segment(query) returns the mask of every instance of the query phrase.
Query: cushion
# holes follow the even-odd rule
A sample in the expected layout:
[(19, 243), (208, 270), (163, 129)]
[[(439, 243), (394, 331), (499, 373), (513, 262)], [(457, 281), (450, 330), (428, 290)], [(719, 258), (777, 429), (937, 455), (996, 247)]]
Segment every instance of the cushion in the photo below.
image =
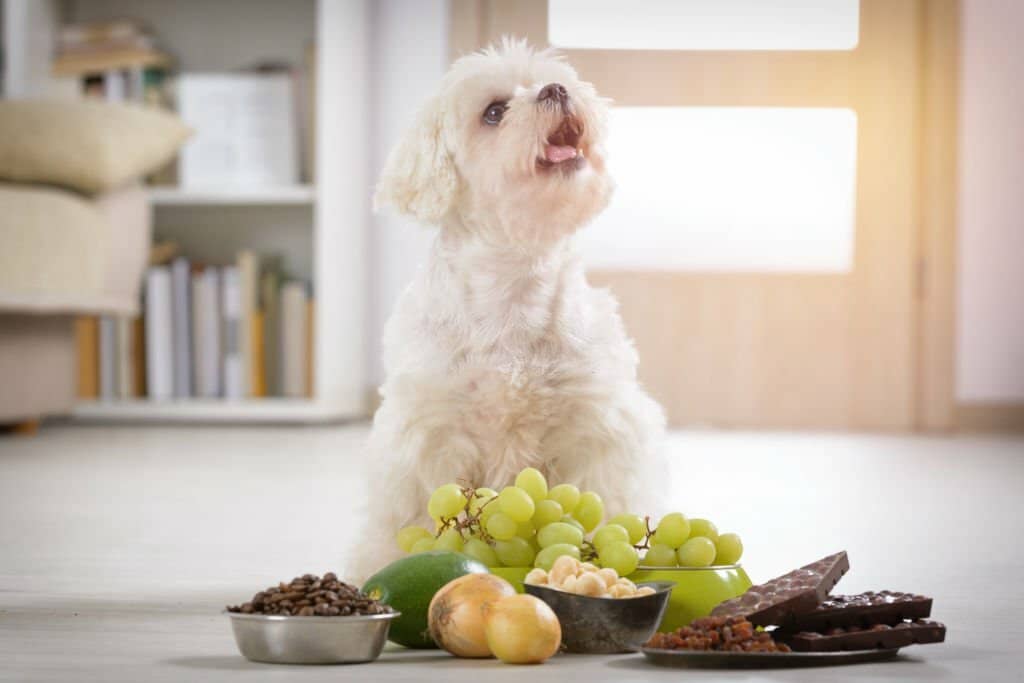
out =
[(166, 111), (138, 106), (87, 101), (26, 100), (22, 101), (0, 101), (0, 180), (52, 184), (91, 194), (111, 190), (154, 171), (172, 159), (191, 131), (179, 118)]
[(0, 313), (15, 312), (40, 314), (65, 313), (133, 313), (137, 308), (139, 285), (146, 258), (150, 225), (144, 192), (138, 187), (127, 187), (97, 202), (61, 189), (0, 183), (0, 293)]

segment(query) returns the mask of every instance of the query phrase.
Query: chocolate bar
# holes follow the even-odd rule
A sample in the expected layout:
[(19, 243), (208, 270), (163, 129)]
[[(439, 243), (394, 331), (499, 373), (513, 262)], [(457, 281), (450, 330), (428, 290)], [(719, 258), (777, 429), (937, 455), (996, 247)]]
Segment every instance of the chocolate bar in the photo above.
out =
[(944, 625), (937, 622), (919, 619), (912, 621), (905, 621), (895, 625), (877, 624), (866, 629), (854, 626), (847, 629), (836, 627), (823, 632), (812, 632), (806, 631), (788, 634), (773, 632), (773, 638), (790, 646), (793, 651), (808, 652), (828, 652), (839, 651), (899, 648), (913, 644), (922, 644), (944, 642), (946, 630)]
[(832, 628), (853, 626), (864, 627), (880, 624), (894, 625), (906, 620), (922, 619), (931, 616), (932, 598), (915, 594), (884, 590), (877, 592), (871, 591), (855, 595), (842, 595), (830, 596), (812, 611), (795, 617), (788, 630), (803, 631), (824, 632)]
[(750, 588), (742, 595), (719, 604), (710, 612), (714, 616), (744, 616), (753, 624), (763, 626), (772, 625), (785, 626), (793, 623), (794, 617), (812, 612), (827, 596), (829, 592), (850, 567), (846, 551), (841, 551), (764, 583)]

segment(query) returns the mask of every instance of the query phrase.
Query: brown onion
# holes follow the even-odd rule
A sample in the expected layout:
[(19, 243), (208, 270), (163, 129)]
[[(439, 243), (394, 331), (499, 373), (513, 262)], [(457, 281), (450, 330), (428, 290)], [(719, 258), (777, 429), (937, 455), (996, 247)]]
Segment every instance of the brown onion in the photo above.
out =
[(469, 574), (453, 580), (441, 588), (433, 597), (428, 608), (428, 626), (430, 634), (438, 646), (458, 657), (476, 658), (493, 656), (487, 641), (484, 625), (484, 613), (491, 604), (503, 598), (515, 595), (515, 589), (506, 581), (492, 574)]

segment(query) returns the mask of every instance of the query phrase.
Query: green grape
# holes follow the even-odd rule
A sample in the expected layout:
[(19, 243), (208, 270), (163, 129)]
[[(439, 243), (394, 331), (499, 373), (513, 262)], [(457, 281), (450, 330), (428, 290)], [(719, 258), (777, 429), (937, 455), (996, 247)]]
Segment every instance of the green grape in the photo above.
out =
[(680, 566), (687, 567), (702, 567), (709, 566), (714, 562), (716, 551), (714, 543), (710, 539), (700, 536), (689, 538), (678, 550), (676, 555)]
[(514, 482), (515, 486), (525, 490), (535, 503), (545, 499), (548, 494), (548, 485), (546, 479), (540, 471), (534, 468), (530, 467), (522, 470), (516, 477)]
[(430, 551), (435, 549), (435, 539), (432, 537), (422, 538), (414, 543), (411, 547), (409, 551), (412, 554)]
[(674, 512), (664, 516), (659, 523), (656, 530), (657, 542), (667, 545), (673, 548), (680, 548), (691, 534), (691, 526), (687, 519), (682, 513)]
[(475, 515), (480, 513), (481, 509), (488, 500), (497, 496), (497, 492), (492, 489), (484, 487), (476, 489), (470, 503), (469, 512)]
[(637, 515), (629, 513), (625, 513), (616, 516), (609, 520), (608, 524), (616, 524), (625, 528), (629, 535), (629, 542), (635, 545), (641, 543), (647, 533), (646, 525), (643, 518)]
[(462, 537), (456, 529), (447, 529), (437, 538), (434, 545), (434, 549), (439, 550), (448, 550), (454, 552), (462, 552), (464, 546), (464, 542)]
[(580, 561), (581, 556), (579, 547), (567, 544), (555, 544), (544, 548), (538, 552), (534, 561), (534, 566), (550, 571), (553, 564), (558, 557), (565, 555), (569, 555)]
[(479, 561), (489, 567), (494, 567), (499, 565), (499, 559), (494, 549), (484, 541), (476, 538), (471, 538), (464, 543), (462, 552), (468, 556)]
[(613, 541), (607, 543), (599, 552), (599, 561), (602, 567), (608, 567), (613, 569), (621, 576), (626, 576), (632, 573), (637, 568), (639, 561), (638, 554), (635, 548), (625, 541)]
[(494, 550), (498, 559), (502, 565), (512, 567), (527, 567), (532, 566), (537, 552), (530, 543), (519, 537), (515, 537), (507, 541), (496, 541)]
[(646, 554), (643, 561), (644, 566), (655, 567), (674, 567), (678, 564), (675, 550), (667, 545), (658, 543), (651, 545)]
[(562, 507), (564, 514), (571, 514), (574, 510), (580, 499), (580, 491), (576, 486), (569, 484), (559, 484), (552, 488), (548, 492), (548, 499), (559, 503)]
[(508, 540), (516, 536), (518, 529), (517, 523), (507, 515), (502, 512), (496, 512), (486, 522), (485, 527), (488, 534), (497, 540)]
[(526, 491), (516, 486), (506, 486), (498, 496), (497, 504), (499, 505), (501, 511), (517, 522), (524, 522), (528, 520), (533, 516), (535, 509), (534, 501)]
[(495, 513), (500, 511), (499, 505), (497, 499), (497, 495), (487, 501), (480, 507), (480, 520), (485, 522)]
[(451, 482), (440, 487), (431, 494), (428, 504), (428, 513), (435, 520), (454, 517), (465, 507), (467, 501), (460, 486)]
[(545, 526), (538, 531), (537, 536), (537, 541), (541, 548), (545, 548), (559, 544), (580, 547), (583, 541), (583, 534), (580, 530), (573, 526), (562, 522), (557, 522)]
[(598, 551), (608, 543), (619, 541), (629, 543), (629, 533), (625, 528), (617, 524), (608, 524), (598, 529), (594, 534), (591, 542)]
[(403, 552), (409, 553), (414, 543), (425, 538), (433, 540), (433, 536), (428, 530), (421, 527), (413, 526), (403, 528), (399, 531), (396, 538), (398, 545)]
[(571, 525), (579, 529), (581, 533), (585, 533), (583, 526), (580, 522), (570, 515), (564, 515), (560, 521)]
[(531, 521), (537, 529), (555, 522), (561, 521), (564, 513), (560, 504), (552, 500), (542, 500), (536, 503), (535, 511)]
[(517, 530), (516, 535), (525, 540), (532, 539), (536, 532), (536, 529), (531, 521), (525, 521), (527, 522), (522, 522), (517, 525)]
[(690, 519), (690, 536), (693, 537), (701, 536), (710, 539), (713, 543), (718, 537), (718, 531), (715, 525), (708, 520), (699, 518)]
[(741, 557), (743, 552), (743, 546), (740, 537), (734, 533), (726, 533), (718, 536), (717, 540), (714, 541), (716, 548), (716, 552), (714, 564), (719, 565), (727, 565), (737, 563)]
[(583, 526), (585, 532), (590, 532), (600, 523), (603, 518), (604, 512), (603, 502), (598, 494), (592, 491), (588, 491), (581, 494), (579, 501), (572, 514)]

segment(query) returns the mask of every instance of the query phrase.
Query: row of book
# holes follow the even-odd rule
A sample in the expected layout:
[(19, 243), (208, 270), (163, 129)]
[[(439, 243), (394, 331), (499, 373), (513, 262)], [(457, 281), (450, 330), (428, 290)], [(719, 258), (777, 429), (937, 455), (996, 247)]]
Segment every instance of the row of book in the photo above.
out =
[(62, 27), (57, 36), (56, 52), (52, 66), (54, 76), (65, 78), (81, 96), (111, 101), (144, 103), (153, 106), (168, 106), (165, 81), (172, 59), (157, 48), (156, 39), (150, 31), (140, 23), (132, 20), (121, 19), (113, 21), (66, 25)]
[(298, 398), (312, 396), (314, 301), (305, 282), (285, 279), (273, 258), (260, 267), (258, 255), (248, 250), (239, 253), (235, 265), (200, 265), (180, 257), (167, 264), (151, 266), (146, 275), (142, 317), (133, 319), (108, 316), (78, 321), (79, 395), (108, 401), (144, 397), (157, 400), (200, 398), (242, 399), (275, 396)]

